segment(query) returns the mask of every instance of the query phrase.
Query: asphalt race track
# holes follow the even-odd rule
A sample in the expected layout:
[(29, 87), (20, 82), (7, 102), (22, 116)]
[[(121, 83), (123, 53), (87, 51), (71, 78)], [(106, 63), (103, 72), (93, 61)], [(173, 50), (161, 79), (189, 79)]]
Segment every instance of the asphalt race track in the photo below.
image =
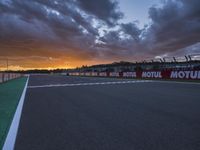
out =
[(15, 147), (16, 150), (200, 150), (200, 84), (168, 82), (146, 81), (138, 81), (127, 79), (92, 78), (86, 77), (75, 77), (44, 75), (36, 75), (30, 77), (24, 105), (23, 109)]

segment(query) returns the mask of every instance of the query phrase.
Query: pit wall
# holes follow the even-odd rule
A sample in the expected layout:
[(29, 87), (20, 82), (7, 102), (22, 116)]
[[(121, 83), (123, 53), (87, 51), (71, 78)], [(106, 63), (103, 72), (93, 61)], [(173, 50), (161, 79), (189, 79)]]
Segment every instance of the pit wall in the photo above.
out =
[(111, 77), (128, 78), (147, 79), (175, 79), (192, 80), (200, 80), (200, 70), (167, 70), (159, 71), (155, 70), (152, 70), (148, 71), (144, 71), (126, 72), (77, 72), (69, 73), (70, 76), (88, 76), (105, 77)]
[(22, 74), (14, 73), (0, 73), (0, 83), (1, 83), (14, 79), (21, 77), (22, 77)]

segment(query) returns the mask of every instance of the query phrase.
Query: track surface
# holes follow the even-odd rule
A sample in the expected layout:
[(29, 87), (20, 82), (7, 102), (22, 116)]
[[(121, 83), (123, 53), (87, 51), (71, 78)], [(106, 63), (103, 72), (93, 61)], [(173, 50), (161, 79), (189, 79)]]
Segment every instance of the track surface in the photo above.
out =
[[(52, 87), (27, 89), (26, 97), (17, 138), (15, 149), (20, 150), (111, 150), (196, 150), (200, 149), (200, 85), (194, 84), (155, 82), (137, 82), (139, 83), (123, 84), (99, 85), (90, 85), (66, 87)], [(66, 84), (100, 82), (123, 81), (120, 79), (89, 78), (56, 76), (46, 76), (31, 76), (29, 82), (29, 86), (34, 86), (52, 84)]]

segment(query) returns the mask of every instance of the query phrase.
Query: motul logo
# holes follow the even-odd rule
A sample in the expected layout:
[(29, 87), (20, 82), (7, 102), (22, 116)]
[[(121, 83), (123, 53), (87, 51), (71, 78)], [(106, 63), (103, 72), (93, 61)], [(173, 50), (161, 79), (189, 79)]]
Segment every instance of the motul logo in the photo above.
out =
[(189, 79), (200, 79), (200, 71), (172, 71), (171, 74), (170, 78), (177, 78), (184, 79), (182, 78)]
[(91, 73), (90, 72), (86, 72), (85, 74), (86, 76), (90, 76)]
[(143, 72), (142, 75), (143, 78), (162, 78), (161, 72)]
[(105, 72), (101, 72), (100, 71), (99, 76), (107, 76), (107, 73)]
[(98, 73), (96, 72), (92, 72), (92, 76), (98, 76)]
[(123, 72), (123, 77), (136, 77), (136, 72)]
[(115, 77), (119, 77), (119, 72), (112, 72), (111, 71), (110, 76)]

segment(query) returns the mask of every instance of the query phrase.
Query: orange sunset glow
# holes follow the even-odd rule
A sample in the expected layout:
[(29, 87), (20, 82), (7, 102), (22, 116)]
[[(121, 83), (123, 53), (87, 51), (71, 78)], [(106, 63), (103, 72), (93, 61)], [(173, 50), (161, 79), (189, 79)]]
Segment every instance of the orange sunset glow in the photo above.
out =
[(0, 70), (18, 70), (41, 69), (65, 69), (79, 67), (83, 65), (91, 66), (89, 65), (110, 63), (118, 61), (128, 61), (132, 62), (163, 57), (181, 56), (200, 53), (200, 28), (199, 1), (194, 0), (190, 3), (184, 0), (174, 1), (169, 0), (163, 1), (157, 0), (149, 2), (150, 1), (112, 0), (95, 1), (91, 0), (71, 0), (63, 2), (54, 0), (48, 1), (34, 0), (24, 1), (2, 0), (0, 3)]

